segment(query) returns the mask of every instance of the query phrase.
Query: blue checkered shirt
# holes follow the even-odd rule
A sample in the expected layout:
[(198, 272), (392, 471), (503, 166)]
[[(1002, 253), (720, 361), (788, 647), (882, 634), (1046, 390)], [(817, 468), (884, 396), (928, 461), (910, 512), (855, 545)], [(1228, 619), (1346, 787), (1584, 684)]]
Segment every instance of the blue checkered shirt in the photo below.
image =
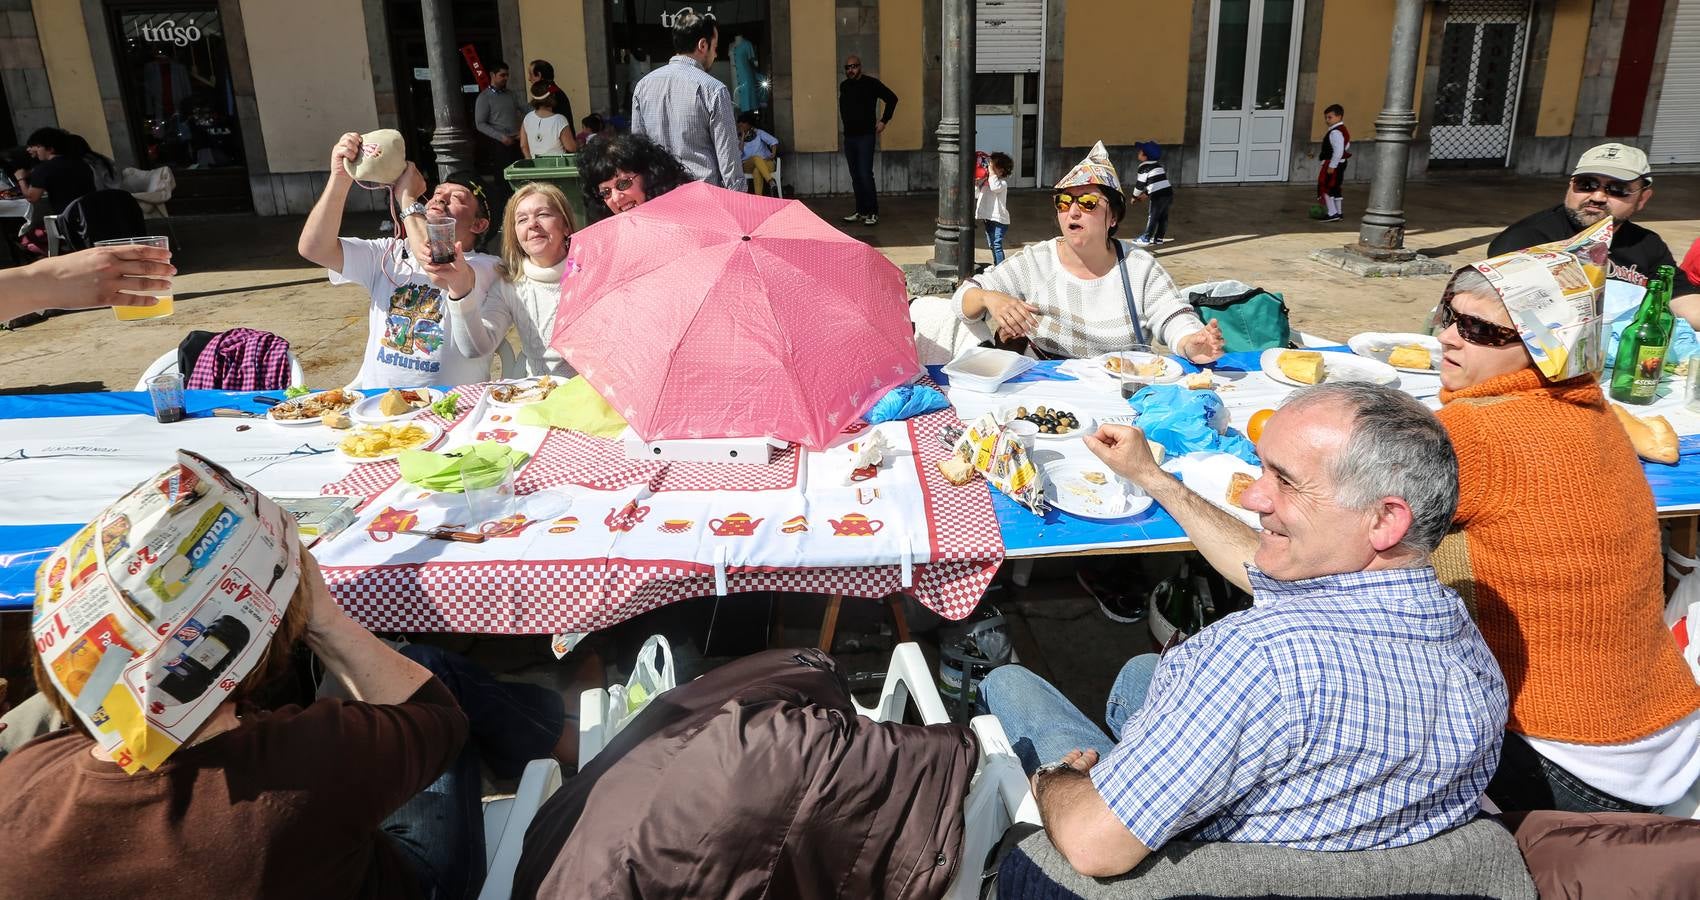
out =
[(742, 166), (742, 142), (737, 132), (731, 92), (722, 82), (703, 70), (691, 56), (677, 54), (665, 65), (649, 72), (634, 87), (631, 131), (649, 136), (675, 156), (693, 179), (737, 191), (745, 190), (745, 176)]
[(1389, 848), (1414, 843), (1470, 820), (1497, 764), (1508, 710), (1508, 691), (1499, 667), (1457, 594), (1440, 584), (1430, 567), (1336, 575), (1295, 582), (1275, 581), (1252, 568), (1255, 607), (1226, 617), (1166, 654), (1155, 674), (1143, 707), (1127, 721), (1115, 749), (1092, 769), (1092, 780), (1109, 807), (1141, 842), (1153, 849), (1196, 827), (1196, 839), (1274, 844), (1298, 849), (1337, 851)]

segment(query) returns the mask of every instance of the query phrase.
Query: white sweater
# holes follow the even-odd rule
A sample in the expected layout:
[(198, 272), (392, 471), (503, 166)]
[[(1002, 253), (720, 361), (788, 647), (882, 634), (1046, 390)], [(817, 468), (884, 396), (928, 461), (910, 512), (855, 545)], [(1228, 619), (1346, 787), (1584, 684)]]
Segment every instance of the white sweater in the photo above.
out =
[[(553, 334), (564, 263), (551, 268), (544, 268), (525, 261), (519, 277), (502, 278), (489, 292), (475, 317), (469, 317), (467, 332), (474, 346), (484, 353), (493, 352), (500, 341), (505, 340), (510, 324), (519, 332), (525, 376), (550, 374), (570, 378), (576, 372), (550, 343)], [(521, 373), (505, 373), (504, 377), (515, 377)]]
[[(953, 298), (959, 316), (966, 291), (973, 287), (1009, 294), (1038, 307), (1038, 326), (1028, 338), (1048, 356), (1086, 358), (1129, 348), (1137, 342), (1130, 317), (1122, 277), (1115, 269), (1097, 279), (1081, 279), (1068, 272), (1061, 264), (1057, 253), (1062, 237), (1029, 245), (1007, 257), (1004, 262), (961, 284)], [(1122, 240), (1125, 267), (1140, 316), (1140, 321), (1147, 343), (1162, 343), (1172, 350), (1180, 340), (1205, 326), (1153, 256)]]

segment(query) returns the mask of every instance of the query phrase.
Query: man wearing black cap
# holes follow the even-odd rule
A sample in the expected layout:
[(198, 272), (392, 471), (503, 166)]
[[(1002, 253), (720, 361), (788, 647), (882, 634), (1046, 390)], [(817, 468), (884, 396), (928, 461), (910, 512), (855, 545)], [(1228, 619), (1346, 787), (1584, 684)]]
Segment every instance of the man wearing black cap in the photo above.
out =
[[(329, 270), (333, 284), (353, 283), (366, 288), (370, 297), (368, 342), (364, 362), (352, 385), (370, 388), (407, 388), (443, 384), (467, 384), (489, 379), (491, 354), (477, 354), (472, 347), (489, 344), (478, 309), (485, 291), (495, 282), (497, 258), (475, 251), (476, 240), (491, 226), (491, 206), (476, 175), (469, 172), (449, 176), (426, 197), (424, 179), (412, 162), (394, 183), (406, 242), (338, 237), (342, 215), (353, 180), (343, 162), (360, 158), (361, 135), (344, 134), (332, 149), (329, 181), (307, 220), (297, 246), (302, 257)], [(427, 249), (426, 223), (451, 218), (455, 225), (454, 259), (434, 264)]]

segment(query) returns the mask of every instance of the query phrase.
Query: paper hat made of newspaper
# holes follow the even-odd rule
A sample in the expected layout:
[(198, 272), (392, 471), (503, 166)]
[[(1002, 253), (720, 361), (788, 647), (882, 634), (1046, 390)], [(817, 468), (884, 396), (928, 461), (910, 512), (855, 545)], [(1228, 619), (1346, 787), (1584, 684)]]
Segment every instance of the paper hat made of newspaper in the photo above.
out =
[(56, 551), (38, 569), (32, 633), (49, 678), (96, 740), (126, 772), (156, 768), (195, 732), (262, 659), (300, 580), (300, 543), (293, 519), (285, 510), (204, 457), (180, 449), (176, 463), (122, 496)]
[(1604, 366), (1602, 303), (1611, 241), (1616, 228), (1615, 221), (1608, 217), (1568, 239), (1540, 245), (1485, 260), (1457, 270), (1444, 295), (1451, 297), (1459, 274), (1472, 270), (1484, 276), (1500, 298), (1538, 370), (1550, 381), (1562, 381), (1579, 375), (1600, 373)]
[(1057, 190), (1086, 185), (1096, 185), (1110, 188), (1118, 192), (1123, 190), (1115, 167), (1109, 158), (1107, 150), (1102, 141), (1098, 141), (1086, 157), (1068, 172), (1053, 188)]
[(356, 161), (343, 160), (345, 171), (357, 181), (369, 184), (385, 185), (394, 183), (406, 169), (405, 141), (401, 132), (391, 129), (380, 129), (361, 135), (361, 155)]

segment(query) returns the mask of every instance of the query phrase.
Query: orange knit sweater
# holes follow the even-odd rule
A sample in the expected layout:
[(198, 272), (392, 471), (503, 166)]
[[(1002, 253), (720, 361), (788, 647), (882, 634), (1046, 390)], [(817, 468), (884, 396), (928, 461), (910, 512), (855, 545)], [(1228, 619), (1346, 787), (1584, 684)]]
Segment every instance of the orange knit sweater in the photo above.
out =
[(1651, 492), (1633, 449), (1597, 383), (1586, 377), (1548, 384), (1532, 367), (1458, 392), (1442, 391), (1439, 416), (1454, 443), (1460, 466), (1460, 501), (1455, 524), (1462, 527), (1467, 560), (1460, 560), (1455, 537), (1436, 556), (1437, 571), (1469, 601), (1484, 637), (1502, 666), (1513, 699), (1507, 728), (1522, 735), (1587, 744), (1623, 743), (1652, 734), (1700, 708), (1700, 691), (1661, 616), (1664, 602), (1659, 531)]

